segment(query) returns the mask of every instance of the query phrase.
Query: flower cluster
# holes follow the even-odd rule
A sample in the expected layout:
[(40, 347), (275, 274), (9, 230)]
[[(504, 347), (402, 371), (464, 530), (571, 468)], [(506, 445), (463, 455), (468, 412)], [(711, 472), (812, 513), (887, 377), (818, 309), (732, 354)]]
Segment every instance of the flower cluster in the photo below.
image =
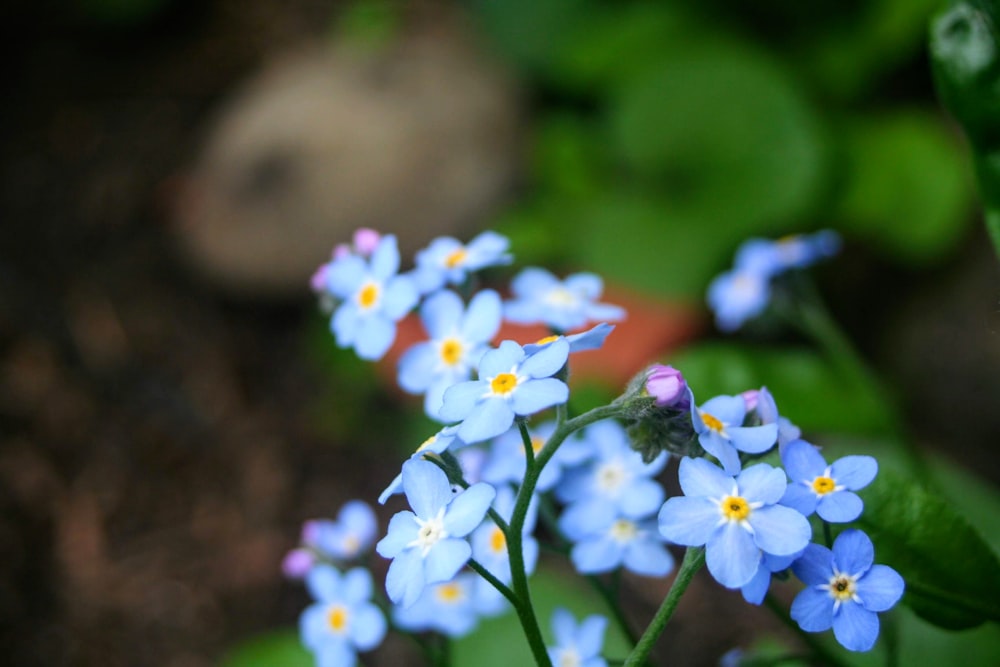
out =
[[(699, 400), (679, 369), (655, 363), (639, 373), (617, 400), (574, 417), (569, 413), (569, 369), (573, 354), (601, 347), (625, 311), (600, 301), (603, 283), (593, 274), (575, 274), (562, 281), (543, 269), (526, 269), (513, 278), (510, 301), (493, 289), (472, 290), (476, 270), (512, 262), (506, 239), (488, 231), (467, 244), (440, 238), (418, 253), (414, 270), (400, 274), (395, 239), (365, 230), (318, 272), (313, 285), (333, 307), (332, 326), (338, 344), (370, 359), (381, 358), (394, 338), (395, 321), (416, 309), (428, 336), (400, 356), (397, 381), (406, 392), (423, 395), (426, 415), (445, 425), (415, 450), (378, 499), (382, 505), (401, 493), (410, 507), (395, 514), (374, 549), (389, 562), (383, 603), (396, 629), (460, 637), (474, 630), (480, 618), (515, 610), (538, 664), (600, 665), (606, 618), (592, 615), (578, 627), (569, 611), (558, 610), (551, 621), (557, 645), (545, 646), (526, 590), (539, 558), (539, 524), (578, 572), (594, 579), (624, 570), (643, 577), (661, 578), (678, 569), (670, 545), (701, 553), (712, 577), (724, 587), (741, 590), (746, 601), (760, 605), (776, 573), (793, 573), (805, 584), (790, 613), (804, 631), (832, 630), (839, 643), (851, 650), (869, 650), (878, 636), (878, 614), (892, 607), (903, 593), (903, 580), (890, 567), (875, 564), (873, 543), (858, 529), (843, 530), (831, 544), (831, 525), (855, 521), (864, 510), (858, 491), (873, 481), (879, 467), (871, 456), (848, 456), (829, 463), (779, 409), (767, 387)], [(302, 615), (302, 638), (324, 664), (353, 664), (355, 652), (375, 648), (386, 631), (386, 619), (371, 602), (370, 580), (362, 569), (340, 570), (375, 544), (375, 517), (369, 505), (352, 500), (334, 521), (311, 521), (303, 528), (302, 545), (285, 559), (286, 574), (305, 579), (317, 602)], [(749, 242), (736, 261), (740, 271), (767, 278), (830, 254), (836, 239), (818, 234), (775, 243)], [(553, 335), (537, 342), (494, 341), (503, 321), (546, 323)], [(674, 456), (682, 495), (669, 497), (661, 477)], [(815, 527), (822, 524), (827, 545), (814, 543)], [(690, 580), (687, 556), (676, 579)]]

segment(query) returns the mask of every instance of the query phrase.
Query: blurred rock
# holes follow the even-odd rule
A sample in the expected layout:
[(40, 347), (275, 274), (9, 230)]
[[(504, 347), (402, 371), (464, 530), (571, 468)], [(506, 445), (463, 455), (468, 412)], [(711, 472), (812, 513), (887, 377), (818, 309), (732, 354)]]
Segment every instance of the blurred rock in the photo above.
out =
[(227, 290), (246, 296), (279, 297), (307, 292), (309, 275), (329, 254), (335, 243), (348, 239), (352, 230), (362, 225), (398, 235), (405, 258), (437, 234), (468, 234), (509, 193), (518, 174), (521, 131), (518, 94), (509, 80), (472, 47), (473, 38), (459, 21), (438, 15), (403, 29), (391, 43), (377, 49), (353, 42), (314, 46), (277, 58), (233, 96), (218, 115), (193, 174), (180, 180), (175, 211), (177, 238), (184, 255), (198, 272)]

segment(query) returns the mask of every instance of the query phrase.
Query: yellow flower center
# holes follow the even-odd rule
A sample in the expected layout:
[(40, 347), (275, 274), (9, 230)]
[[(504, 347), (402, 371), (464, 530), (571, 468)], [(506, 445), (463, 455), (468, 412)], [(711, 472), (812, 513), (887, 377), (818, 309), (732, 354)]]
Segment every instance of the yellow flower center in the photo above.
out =
[(467, 252), (465, 248), (459, 248), (450, 253), (445, 259), (444, 263), (447, 268), (454, 268), (462, 264), (465, 260), (467, 256)]
[(454, 338), (448, 338), (443, 341), (440, 348), (440, 356), (446, 365), (453, 366), (461, 362), (463, 355), (463, 346), (461, 342)]
[(493, 552), (500, 553), (506, 549), (506, 538), (503, 532), (499, 527), (495, 527), (490, 537), (490, 547)]
[(493, 378), (490, 383), (491, 391), (495, 394), (505, 396), (513, 391), (516, 387), (518, 383), (517, 376), (511, 373), (500, 373)]
[(611, 525), (610, 532), (612, 538), (620, 542), (627, 542), (635, 539), (638, 533), (638, 529), (635, 523), (626, 519), (618, 519)]
[(424, 450), (431, 446), (438, 438), (438, 434), (435, 434), (428, 438), (417, 448), (416, 453)]
[(360, 306), (365, 309), (368, 309), (372, 307), (377, 303), (380, 293), (379, 285), (376, 283), (366, 283), (358, 293), (357, 299)]
[(700, 415), (706, 427), (715, 432), (720, 433), (724, 430), (724, 424), (717, 417), (705, 412), (701, 412)]
[(751, 512), (750, 506), (744, 498), (739, 496), (726, 496), (720, 504), (721, 511), (726, 519), (733, 521), (742, 521), (748, 518)]
[(812, 488), (816, 494), (821, 496), (832, 492), (836, 490), (836, 485), (834, 480), (826, 476), (817, 476), (812, 483)]
[(437, 587), (435, 594), (441, 602), (453, 604), (462, 600), (464, 596), (462, 588), (458, 585), (452, 582), (443, 584)]
[(540, 339), (535, 343), (538, 345), (544, 345), (555, 341), (561, 337), (558, 335), (551, 335)]
[(347, 626), (348, 618), (348, 612), (345, 607), (338, 605), (329, 610), (327, 617), (328, 623), (332, 630), (338, 634), (344, 632)]

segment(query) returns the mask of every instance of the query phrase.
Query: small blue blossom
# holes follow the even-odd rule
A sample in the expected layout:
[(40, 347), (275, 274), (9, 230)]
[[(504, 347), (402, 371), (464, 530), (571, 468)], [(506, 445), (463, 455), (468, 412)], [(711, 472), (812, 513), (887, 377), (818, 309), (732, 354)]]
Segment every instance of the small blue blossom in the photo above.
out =
[(684, 457), (680, 463), (679, 482), (686, 496), (667, 499), (659, 514), (659, 527), (661, 534), (672, 542), (686, 546), (705, 546), (707, 568), (717, 581), (728, 588), (739, 588), (749, 583), (759, 569), (763, 552), (778, 556), (792, 555), (804, 549), (811, 537), (811, 528), (807, 519), (795, 510), (777, 504), (785, 490), (786, 482), (783, 471), (762, 463), (744, 469), (735, 479), (707, 460)]
[(452, 385), (470, 378), (483, 353), (490, 349), (488, 344), (500, 328), (502, 308), (500, 296), (494, 290), (483, 290), (474, 296), (466, 309), (460, 297), (450, 290), (441, 290), (427, 298), (420, 309), (422, 323), (431, 340), (415, 344), (405, 352), (399, 362), (398, 382), (405, 391), (416, 394), (425, 393), (424, 409), (429, 417), (437, 419), (445, 390)]
[(400, 258), (395, 236), (386, 234), (380, 240), (368, 260), (356, 254), (347, 254), (330, 262), (323, 273), (326, 291), (340, 301), (333, 315), (330, 326), (340, 347), (353, 347), (358, 356), (367, 360), (378, 360), (384, 355), (395, 339), (396, 329), (395, 323), (409, 312), (416, 304), (419, 297), (415, 284), (409, 276), (397, 275)]
[(582, 327), (592, 321), (617, 321), (625, 318), (625, 311), (621, 307), (597, 302), (603, 291), (603, 283), (600, 277), (591, 273), (579, 273), (570, 275), (563, 282), (546, 270), (539, 268), (528, 268), (519, 273), (512, 281), (511, 288), (514, 299), (505, 304), (505, 318), (514, 323), (527, 324), (542, 323), (561, 333)]
[(371, 600), (373, 590), (371, 576), (368, 571), (361, 568), (352, 569), (342, 575), (330, 565), (317, 565), (308, 574), (306, 580), (307, 587), (317, 602), (307, 608), (300, 617), (300, 634), (303, 644), (316, 655), (317, 664), (323, 667), (352, 667), (357, 663), (356, 652), (375, 649), (382, 641), (387, 631), (387, 623), (382, 613)]
[(742, 426), (746, 413), (746, 404), (743, 396), (733, 396), (721, 395), (707, 401), (699, 408), (692, 403), (691, 413), (693, 426), (703, 449), (720, 461), (727, 474), (734, 475), (738, 473), (741, 467), (738, 451), (756, 454), (764, 452), (771, 448), (777, 440), (778, 428), (776, 424), (768, 424), (746, 427)]
[(425, 294), (433, 292), (446, 284), (459, 285), (464, 282), (469, 273), (492, 266), (502, 265), (511, 263), (513, 257), (508, 253), (509, 239), (495, 232), (487, 231), (478, 235), (466, 245), (451, 237), (440, 237), (432, 241), (428, 247), (418, 252), (415, 258), (416, 268), (412, 274), (421, 292)]
[(607, 626), (607, 618), (597, 615), (588, 616), (578, 626), (570, 611), (558, 607), (552, 614), (552, 628), (556, 646), (547, 648), (552, 665), (580, 667), (607, 667), (607, 661), (600, 655)]
[(522, 347), (513, 341), (506, 340), (501, 343), (499, 348), (488, 351), (482, 356), (478, 370), (478, 380), (458, 383), (445, 390), (440, 416), (447, 421), (462, 421), (457, 434), (465, 443), (474, 443), (501, 435), (511, 427), (515, 416), (527, 416), (558, 404), (566, 403), (569, 393), (567, 385), (562, 381), (552, 377), (565, 365), (569, 352), (569, 344), (564, 340), (557, 340), (531, 356), (526, 355)]
[(874, 565), (874, 547), (869, 537), (859, 530), (849, 529), (840, 534), (834, 542), (832, 551), (820, 545), (809, 544), (802, 556), (792, 565), (793, 572), (807, 585), (792, 602), (790, 616), (807, 632), (822, 632), (832, 627), (837, 641), (851, 651), (868, 651), (875, 645), (879, 631), (879, 620), (877, 614), (893, 607), (903, 594), (905, 586), (903, 579), (896, 571), (886, 565)]
[(878, 462), (871, 456), (849, 456), (841, 458), (829, 465), (815, 446), (803, 440), (795, 440), (787, 445), (781, 455), (783, 465), (791, 481), (781, 501), (782, 504), (795, 509), (807, 517), (815, 511), (823, 520), (834, 523), (843, 523), (853, 521), (863, 512), (863, 500), (854, 492), (870, 484), (878, 472)]
[[(421, 458), (431, 455), (440, 454), (449, 449), (455, 450), (466, 445), (457, 436), (457, 426), (445, 427), (422, 443), (410, 456), (410, 460)], [(384, 504), (390, 496), (403, 491), (403, 476), (401, 471), (383, 491), (378, 498), (378, 504)]]
[(800, 553), (784, 556), (777, 556), (770, 554), (762, 553), (761, 562), (756, 573), (749, 583), (741, 587), (741, 593), (746, 601), (751, 604), (760, 605), (763, 601), (770, 586), (772, 574), (786, 570), (799, 557)]
[(564, 336), (555, 335), (546, 337), (536, 342), (524, 346), (525, 352), (529, 355), (533, 354), (558, 339), (563, 338), (570, 344), (570, 353), (592, 350), (601, 348), (606, 338), (615, 327), (606, 323), (601, 323), (586, 331)]
[(770, 285), (768, 276), (752, 271), (736, 269), (722, 273), (714, 278), (708, 288), (707, 301), (716, 318), (716, 324), (721, 331), (730, 332), (737, 330), (748, 320), (760, 315), (766, 308), (770, 300)]
[(755, 410), (762, 424), (776, 424), (778, 428), (777, 442), (779, 447), (779, 451), (783, 451), (785, 446), (790, 442), (797, 439), (801, 436), (801, 430), (789, 420), (779, 414), (775, 400), (769, 390), (765, 387), (761, 387), (758, 391), (744, 392), (743, 396), (746, 400), (750, 395), (754, 396), (751, 407), (751, 401), (747, 400), (747, 411)]
[(659, 534), (654, 513), (647, 517), (635, 519), (623, 516), (610, 504), (593, 505), (591, 513), (575, 512), (567, 514), (559, 521), (559, 526), (564, 535), (574, 543), (570, 553), (571, 560), (578, 571), (583, 574), (593, 574), (611, 571), (620, 567), (640, 575), (652, 577), (663, 577), (674, 568), (674, 560), (664, 544), (667, 540)]
[(345, 504), (338, 514), (336, 521), (318, 520), (307, 523), (303, 532), (304, 542), (313, 547), (322, 555), (333, 560), (350, 560), (356, 558), (369, 549), (374, 543), (377, 530), (377, 520), (373, 509), (366, 503), (360, 500), (352, 500)]
[(463, 491), (455, 492), (443, 471), (433, 463), (419, 459), (412, 459), (403, 464), (402, 481), (404, 492), (413, 511), (399, 512), (391, 519), (387, 534), (375, 547), (382, 557), (393, 559), (386, 576), (386, 588), (389, 598), (395, 603), (408, 607), (415, 603), (426, 585), (451, 580), (471, 556), (471, 547), (465, 538), (481, 523), (495, 495), (493, 487), (484, 483), (475, 484)]
[(460, 638), (470, 633), (478, 624), (479, 616), (475, 598), (476, 585), (478, 577), (470, 572), (462, 572), (451, 580), (427, 586), (413, 605), (409, 607), (394, 606), (392, 614), (395, 625), (404, 630), (411, 632), (435, 631), (452, 638)]
[(737, 269), (754, 272), (769, 278), (791, 269), (805, 268), (821, 260), (834, 256), (839, 252), (841, 244), (839, 235), (831, 230), (823, 230), (812, 234), (802, 234), (792, 235), (776, 240), (756, 238), (749, 239), (740, 246), (735, 255), (734, 264)]

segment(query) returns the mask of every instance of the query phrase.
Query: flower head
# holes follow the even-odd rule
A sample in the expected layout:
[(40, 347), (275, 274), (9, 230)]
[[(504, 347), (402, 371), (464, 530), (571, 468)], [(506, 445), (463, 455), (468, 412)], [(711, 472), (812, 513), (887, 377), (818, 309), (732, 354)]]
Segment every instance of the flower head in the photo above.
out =
[(475, 629), (479, 619), (475, 596), (478, 576), (468, 572), (462, 572), (449, 581), (428, 585), (411, 607), (394, 606), (393, 611), (393, 620), (397, 626), (410, 632), (436, 631), (448, 637), (457, 638), (465, 636)]
[(776, 424), (765, 424), (757, 426), (742, 426), (746, 413), (746, 405), (743, 397), (722, 395), (711, 399), (699, 407), (692, 405), (691, 413), (694, 429), (698, 435), (698, 440), (705, 451), (718, 459), (727, 474), (734, 475), (739, 472), (741, 466), (738, 451), (757, 454), (765, 452), (776, 443), (778, 428)]
[(489, 230), (478, 235), (466, 245), (451, 237), (440, 237), (432, 241), (428, 247), (418, 252), (415, 259), (416, 268), (413, 274), (421, 293), (430, 293), (447, 284), (460, 285), (470, 273), (491, 266), (509, 264), (513, 257), (508, 253), (509, 239)]
[(360, 500), (351, 500), (342, 507), (338, 514), (336, 521), (320, 520), (308, 522), (303, 531), (303, 541), (317, 550), (321, 555), (334, 560), (348, 560), (356, 558), (373, 545), (377, 529), (377, 520), (373, 509), (366, 503)]
[(705, 546), (707, 568), (718, 582), (729, 588), (739, 588), (749, 583), (760, 568), (762, 553), (785, 556), (800, 552), (811, 539), (811, 528), (807, 519), (795, 510), (777, 504), (786, 487), (785, 473), (766, 464), (757, 464), (742, 471), (735, 479), (705, 459), (683, 458), (680, 465), (679, 480), (685, 496), (668, 499), (659, 512), (659, 528), (663, 536), (675, 543), (687, 546)]
[(444, 472), (433, 463), (419, 459), (412, 459), (403, 464), (402, 481), (404, 492), (413, 511), (404, 511), (396, 514), (390, 522), (387, 535), (376, 545), (377, 552), (384, 557), (393, 559), (386, 576), (386, 590), (392, 601), (405, 607), (412, 606), (426, 585), (450, 580), (469, 559), (472, 550), (465, 537), (481, 523), (495, 495), (493, 487), (484, 483), (475, 484), (463, 491), (455, 493)]
[(680, 407), (685, 410), (688, 405), (681, 405), (686, 403), (689, 395), (686, 383), (681, 372), (669, 365), (654, 364), (646, 370), (645, 392), (654, 399), (657, 407)]
[(607, 618), (597, 615), (589, 616), (578, 625), (570, 612), (563, 608), (557, 608), (552, 615), (552, 628), (556, 646), (548, 648), (549, 657), (553, 665), (559, 667), (607, 667), (607, 662), (600, 655), (607, 626)]
[(781, 502), (807, 516), (815, 512), (825, 521), (839, 523), (853, 521), (863, 512), (863, 501), (854, 491), (862, 489), (874, 479), (878, 469), (877, 461), (871, 456), (846, 456), (828, 465), (816, 447), (803, 440), (794, 440), (787, 445), (781, 455), (782, 462), (791, 481)]
[(300, 617), (300, 634), (303, 644), (317, 655), (317, 664), (351, 667), (356, 664), (356, 653), (373, 649), (379, 645), (386, 634), (387, 624), (383, 614), (372, 601), (372, 581), (369, 572), (361, 568), (352, 569), (342, 575), (330, 565), (317, 565), (309, 573), (306, 579), (307, 587), (317, 602), (306, 609)]
[(739, 328), (748, 320), (761, 314), (770, 301), (770, 284), (767, 276), (757, 272), (739, 269), (735, 269), (718, 275), (709, 285), (707, 298), (709, 306), (715, 314), (717, 327), (722, 331), (731, 332)]
[(625, 318), (625, 311), (621, 307), (597, 302), (603, 292), (603, 283), (599, 276), (589, 273), (574, 274), (561, 281), (548, 271), (538, 268), (527, 268), (517, 275), (510, 286), (514, 299), (505, 304), (505, 317), (512, 322), (523, 324), (544, 323), (559, 332), (567, 332), (583, 326), (591, 321), (617, 321)]
[(592, 505), (590, 514), (578, 511), (565, 514), (558, 524), (564, 535), (574, 543), (570, 553), (571, 560), (579, 573), (588, 574), (606, 572), (622, 567), (637, 574), (653, 577), (663, 577), (674, 568), (674, 560), (664, 544), (667, 540), (658, 533), (655, 512), (641, 518), (631, 518), (617, 512), (611, 504)]
[(516, 342), (506, 340), (496, 349), (488, 351), (482, 356), (478, 370), (479, 380), (457, 383), (445, 391), (440, 416), (447, 421), (462, 421), (457, 433), (464, 442), (473, 443), (501, 435), (511, 427), (515, 416), (526, 416), (567, 401), (569, 392), (567, 385), (553, 376), (566, 364), (570, 345), (564, 340), (557, 340), (529, 357)]
[(903, 579), (896, 571), (886, 565), (873, 565), (874, 549), (871, 539), (860, 530), (850, 529), (840, 534), (834, 542), (832, 551), (820, 545), (809, 544), (802, 556), (792, 565), (793, 572), (808, 586), (793, 600), (790, 612), (792, 618), (807, 632), (822, 632), (832, 627), (837, 641), (851, 651), (867, 651), (873, 647), (879, 632), (879, 621), (877, 613), (890, 609), (902, 596), (905, 586)]

